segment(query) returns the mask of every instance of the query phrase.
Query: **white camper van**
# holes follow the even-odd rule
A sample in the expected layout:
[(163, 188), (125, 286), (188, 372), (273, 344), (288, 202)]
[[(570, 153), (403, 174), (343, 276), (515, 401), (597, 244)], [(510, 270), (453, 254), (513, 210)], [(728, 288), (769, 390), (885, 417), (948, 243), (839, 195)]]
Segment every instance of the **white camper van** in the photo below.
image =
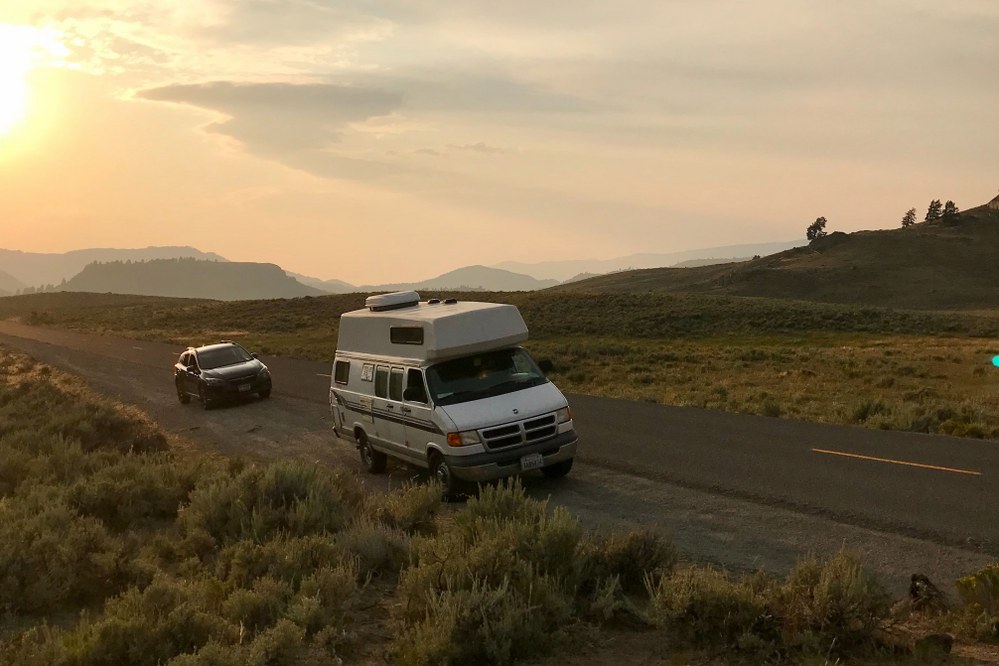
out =
[(528, 329), (515, 305), (432, 300), (423, 303), (415, 291), (367, 297), (365, 309), (342, 314), (329, 394), (335, 433), (356, 443), (367, 470), (375, 474), (384, 470), (387, 455), (430, 470), (449, 493), (459, 480), (482, 482), (538, 468), (549, 477), (562, 477), (570, 471), (578, 444), (567, 400), (520, 345), (528, 338)]

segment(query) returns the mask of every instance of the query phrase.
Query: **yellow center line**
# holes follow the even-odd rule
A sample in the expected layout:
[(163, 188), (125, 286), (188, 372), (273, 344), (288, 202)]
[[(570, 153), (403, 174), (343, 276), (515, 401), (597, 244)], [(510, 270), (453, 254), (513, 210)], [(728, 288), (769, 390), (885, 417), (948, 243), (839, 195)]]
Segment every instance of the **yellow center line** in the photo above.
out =
[(974, 476), (982, 476), (981, 472), (976, 471), (952, 468), (884, 458), (869, 456), (838, 451), (813, 448), (812, 452), (845, 457), (854, 458), (864, 460), (888, 463), (914, 467)]

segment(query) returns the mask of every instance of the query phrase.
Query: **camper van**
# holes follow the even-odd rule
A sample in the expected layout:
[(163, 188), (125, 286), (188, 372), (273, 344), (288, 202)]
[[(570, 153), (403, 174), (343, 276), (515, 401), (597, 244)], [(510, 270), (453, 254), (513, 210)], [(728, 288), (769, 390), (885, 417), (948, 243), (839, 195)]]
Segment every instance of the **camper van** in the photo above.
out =
[(365, 468), (372, 473), (383, 472), (388, 456), (428, 469), (449, 494), (463, 481), (480, 482), (538, 469), (548, 477), (563, 477), (570, 471), (578, 444), (567, 400), (521, 345), (528, 337), (528, 330), (517, 308), (511, 305), (432, 299), (422, 303), (417, 292), (401, 292), (367, 297), (364, 309), (342, 314), (329, 394), (335, 433), (355, 443)]

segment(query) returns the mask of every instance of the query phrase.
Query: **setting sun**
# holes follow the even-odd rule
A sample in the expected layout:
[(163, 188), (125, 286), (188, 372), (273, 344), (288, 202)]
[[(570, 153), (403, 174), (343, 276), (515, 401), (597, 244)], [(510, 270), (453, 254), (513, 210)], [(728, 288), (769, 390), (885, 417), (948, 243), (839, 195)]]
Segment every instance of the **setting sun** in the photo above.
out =
[(66, 50), (59, 40), (56, 32), (29, 26), (0, 24), (0, 136), (6, 135), (25, 119), (29, 110), (28, 74), (32, 67), (58, 65), (66, 54)]

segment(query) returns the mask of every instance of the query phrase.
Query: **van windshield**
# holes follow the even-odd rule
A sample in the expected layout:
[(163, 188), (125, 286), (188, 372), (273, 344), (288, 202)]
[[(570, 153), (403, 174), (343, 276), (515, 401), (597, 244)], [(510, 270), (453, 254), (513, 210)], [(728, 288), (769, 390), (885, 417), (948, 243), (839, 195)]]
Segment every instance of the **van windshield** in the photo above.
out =
[(483, 353), (443, 362), (432, 366), (426, 372), (427, 382), (435, 404), (446, 405), (472, 401), (512, 392), (547, 383), (547, 379), (524, 349), (513, 348)]

